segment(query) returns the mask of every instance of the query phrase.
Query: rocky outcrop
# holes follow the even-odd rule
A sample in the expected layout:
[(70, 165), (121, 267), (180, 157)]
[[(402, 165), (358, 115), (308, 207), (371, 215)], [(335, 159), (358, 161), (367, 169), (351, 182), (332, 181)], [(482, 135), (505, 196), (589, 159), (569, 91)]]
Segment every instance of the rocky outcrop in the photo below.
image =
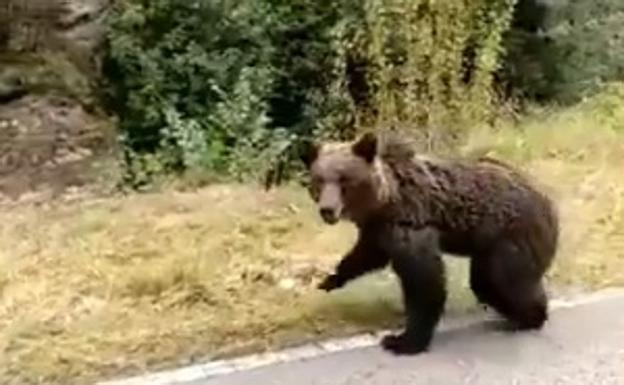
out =
[(57, 193), (68, 187), (84, 185), (93, 181), (92, 164), (110, 154), (113, 147), (115, 134), (109, 119), (86, 107), (91, 92), (90, 87), (99, 72), (100, 49), (104, 38), (104, 19), (111, 4), (111, 0), (0, 0), (0, 202), (7, 197), (18, 198), (25, 193), (43, 189)]
[(105, 30), (103, 22), (111, 3), (111, 0), (66, 0), (66, 3), (57, 25), (57, 31), (60, 42), (72, 61), (83, 70), (99, 69), (99, 63), (98, 61), (100, 48), (102, 44)]

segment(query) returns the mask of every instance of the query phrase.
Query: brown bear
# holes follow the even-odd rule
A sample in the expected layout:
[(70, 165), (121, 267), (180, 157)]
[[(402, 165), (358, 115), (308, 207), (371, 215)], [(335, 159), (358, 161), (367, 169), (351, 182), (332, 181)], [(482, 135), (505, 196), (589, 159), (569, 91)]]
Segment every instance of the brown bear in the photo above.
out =
[(400, 281), (406, 315), (406, 326), (401, 334), (384, 336), (380, 345), (396, 354), (415, 354), (428, 350), (435, 329), (443, 312), (447, 294), (441, 253), (470, 257), (470, 286), (479, 302), (492, 307), (509, 321), (517, 330), (540, 329), (547, 319), (547, 299), (542, 280), (556, 253), (559, 234), (558, 214), (551, 200), (530, 183), (526, 176), (503, 162), (491, 158), (467, 159), (440, 159), (418, 156), (407, 141), (397, 135), (379, 136), (369, 132), (353, 142), (338, 142), (312, 145), (302, 158), (310, 173), (310, 194), (318, 204), (320, 215), (327, 224), (335, 224), (341, 219), (352, 221), (358, 228), (358, 241), (318, 287), (328, 292), (341, 287), (349, 281), (390, 264)]

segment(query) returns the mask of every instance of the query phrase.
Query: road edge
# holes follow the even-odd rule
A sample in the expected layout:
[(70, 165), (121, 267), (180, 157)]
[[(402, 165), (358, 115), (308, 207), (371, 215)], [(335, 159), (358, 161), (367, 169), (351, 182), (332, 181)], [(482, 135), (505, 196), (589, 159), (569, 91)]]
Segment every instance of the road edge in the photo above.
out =
[[(319, 357), (325, 355), (343, 351), (374, 346), (378, 344), (380, 336), (390, 331), (388, 330), (381, 330), (374, 333), (367, 333), (345, 338), (330, 339), (302, 345), (273, 352), (260, 353), (226, 360), (220, 360), (131, 377), (107, 381), (98, 382), (94, 385), (166, 385), (181, 384), (208, 379), (241, 371), (249, 370), (274, 364), (291, 362)], [(558, 298), (550, 300), (550, 309), (554, 311), (574, 307), (586, 305), (618, 297), (624, 296), (624, 288), (611, 288), (581, 295), (566, 299)], [(473, 316), (455, 319), (446, 319), (441, 322), (438, 332), (447, 332), (451, 330), (462, 329), (483, 321), (483, 317)]]

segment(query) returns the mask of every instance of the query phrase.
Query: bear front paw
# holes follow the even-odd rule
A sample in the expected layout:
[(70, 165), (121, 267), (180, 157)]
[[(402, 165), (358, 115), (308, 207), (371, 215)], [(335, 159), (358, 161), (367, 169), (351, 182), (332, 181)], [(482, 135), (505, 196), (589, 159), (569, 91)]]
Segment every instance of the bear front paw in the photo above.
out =
[(326, 276), (326, 278), (317, 286), (319, 290), (320, 289), (328, 292), (336, 289), (342, 287), (343, 283), (342, 282), (336, 274), (333, 274)]
[(382, 338), (381, 345), (384, 349), (389, 351), (397, 355), (414, 355), (428, 351), (429, 343), (428, 339), (412, 336), (408, 336), (404, 333), (401, 334), (390, 334)]

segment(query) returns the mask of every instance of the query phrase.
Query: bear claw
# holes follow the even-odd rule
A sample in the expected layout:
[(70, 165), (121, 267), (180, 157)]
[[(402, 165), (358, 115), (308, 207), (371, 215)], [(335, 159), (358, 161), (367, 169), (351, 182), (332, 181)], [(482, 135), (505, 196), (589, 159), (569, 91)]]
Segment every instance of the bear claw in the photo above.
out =
[(339, 288), (343, 285), (342, 284), (339, 279), (337, 275), (333, 274), (327, 276), (326, 277), (317, 287), (317, 288), (328, 292)]
[(381, 341), (381, 346), (386, 350), (398, 355), (413, 355), (425, 352), (428, 350), (429, 344), (418, 340), (418, 338), (411, 338), (404, 334), (391, 334), (383, 337)]

